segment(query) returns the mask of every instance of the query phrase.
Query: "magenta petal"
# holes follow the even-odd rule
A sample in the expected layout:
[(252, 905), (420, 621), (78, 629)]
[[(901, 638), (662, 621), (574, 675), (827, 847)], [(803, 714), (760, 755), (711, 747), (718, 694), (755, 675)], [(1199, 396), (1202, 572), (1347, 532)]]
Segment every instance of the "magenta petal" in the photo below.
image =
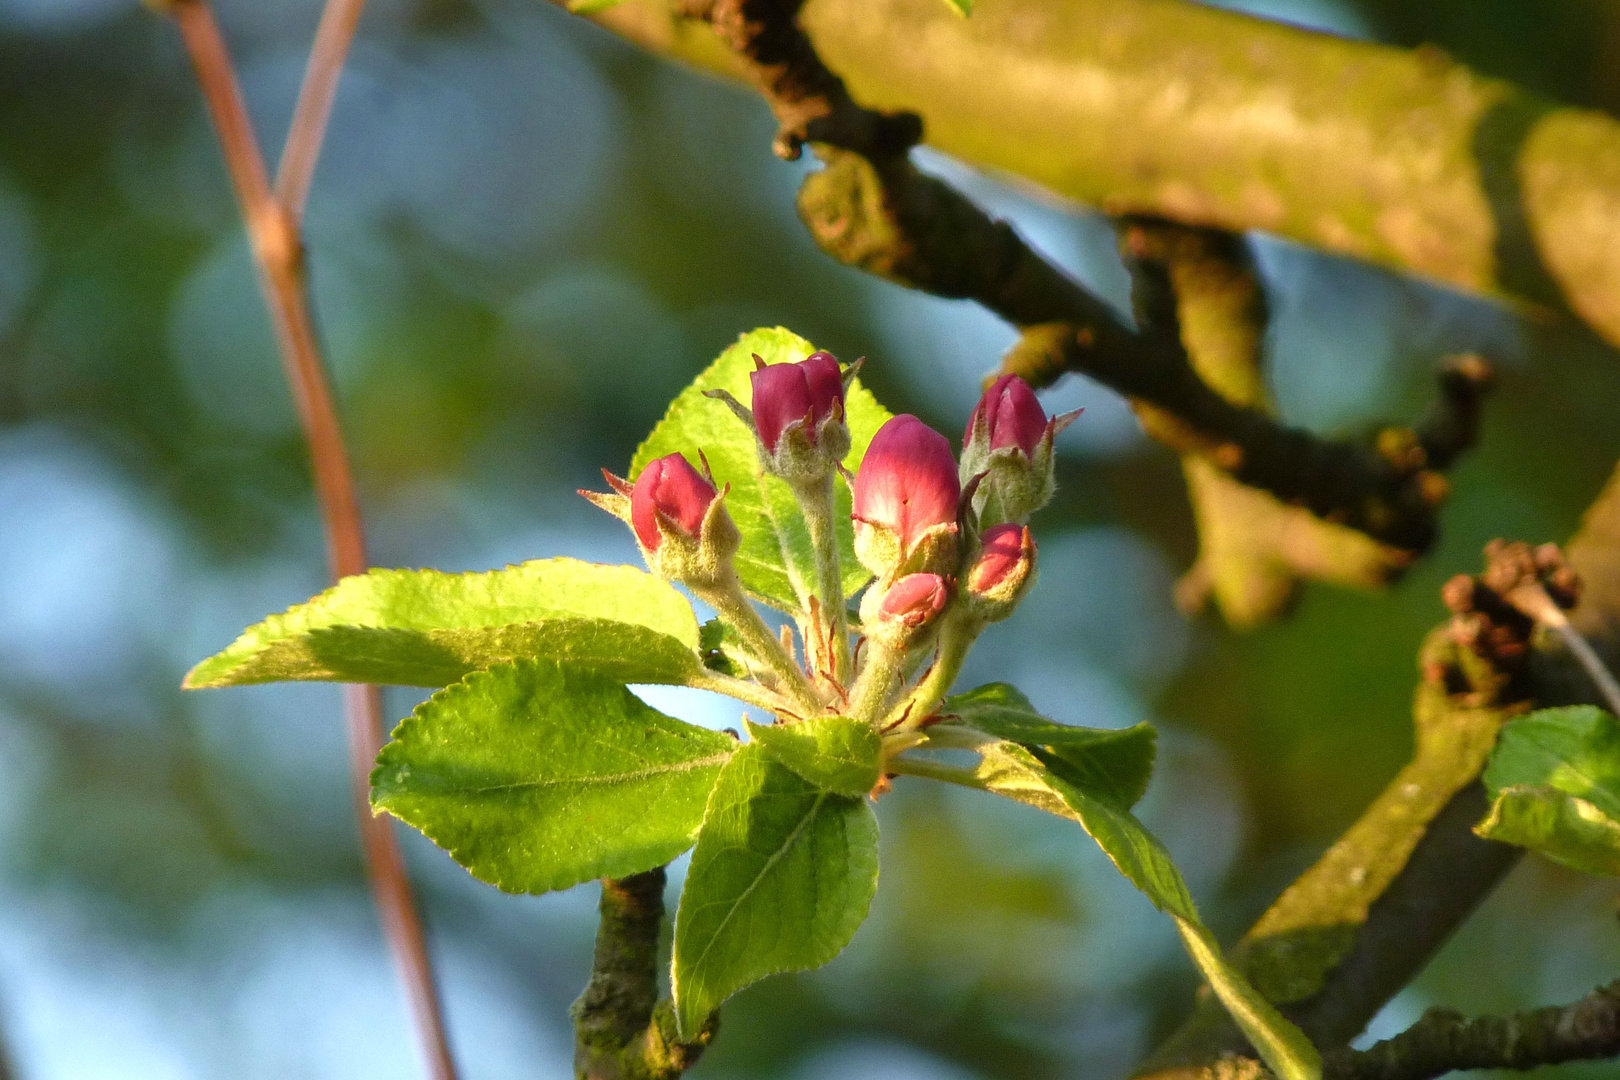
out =
[(895, 533), (904, 548), (909, 548), (930, 528), (955, 521), (960, 491), (956, 463), (948, 440), (911, 415), (905, 413), (888, 421), (874, 437), (861, 464), (853, 489), (853, 516), (868, 523), (885, 526)]
[(690, 537), (697, 538), (709, 506), (717, 495), (716, 489), (678, 452), (650, 462), (637, 479), (631, 494), (631, 524), (642, 545), (650, 551), (658, 548), (661, 538), (658, 528), (658, 513), (662, 514)]

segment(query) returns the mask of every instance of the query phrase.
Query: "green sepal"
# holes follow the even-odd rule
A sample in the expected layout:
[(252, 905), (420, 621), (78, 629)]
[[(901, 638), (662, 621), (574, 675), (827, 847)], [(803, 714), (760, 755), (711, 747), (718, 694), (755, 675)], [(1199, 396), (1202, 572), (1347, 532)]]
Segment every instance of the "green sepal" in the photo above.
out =
[(1530, 848), (1577, 870), (1600, 875), (1620, 875), (1620, 720), (1592, 705), (1539, 710), (1509, 722), (1503, 727), (1482, 778), (1494, 802), (1488, 816), (1474, 830), (1481, 837)]
[[(746, 590), (761, 602), (790, 613), (804, 613), (816, 582), (814, 549), (795, 496), (786, 481), (762, 474), (755, 435), (722, 401), (704, 395), (709, 390), (724, 390), (740, 401), (751, 401), (750, 373), (754, 370), (754, 353), (770, 364), (802, 361), (816, 350), (810, 342), (781, 327), (747, 332), (676, 398), (663, 418), (637, 450), (631, 463), (634, 476), (651, 460), (675, 452), (706, 455), (717, 485), (731, 485), (727, 506), (742, 535), (734, 566)], [(871, 439), (890, 415), (856, 379), (845, 390), (845, 415), (852, 443), (843, 463), (850, 470), (856, 469)], [(853, 555), (849, 488), (840, 476), (835, 483), (835, 512), (845, 596), (853, 595), (870, 577)]]
[(1094, 729), (1061, 724), (1040, 715), (1020, 691), (1006, 683), (992, 683), (946, 699), (939, 711), (951, 719), (946, 723), (965, 727), (1026, 747), (1055, 774), (1094, 797), (1105, 799), (1126, 810), (1138, 802), (1147, 789), (1156, 756), (1156, 731), (1146, 721), (1125, 729)]
[(542, 660), (521, 660), (474, 673), (433, 695), (401, 723), (380, 753), (371, 777), (373, 809), (389, 812), (423, 832), (476, 877), (509, 892), (545, 893), (599, 877), (621, 877), (665, 864), (693, 844), (712, 786), (738, 745), (730, 736), (681, 722), (652, 709), (622, 685), (600, 674)]
[(595, 670), (620, 682), (682, 684), (700, 670), (698, 625), (689, 603), (674, 587), (636, 568), (559, 558), (533, 561), (482, 573), (450, 574), (432, 570), (376, 570), (346, 578), (313, 599), (248, 628), (230, 647), (198, 664), (184, 679), (187, 689), (292, 680), (314, 680), (442, 687), (473, 671), (518, 658), (544, 656)]
[(867, 723), (852, 717), (835, 714), (787, 724), (757, 725), (745, 719), (744, 723), (750, 737), (775, 759), (818, 788), (851, 797), (862, 797), (868, 794), (880, 778), (882, 739)]
[(831, 960), (845, 947), (866, 916), (877, 885), (877, 824), (867, 801), (823, 791), (771, 757), (760, 743), (750, 743), (735, 752), (713, 787), (676, 916), (672, 963), (672, 992), (680, 1037), (691, 1038), (726, 998), (766, 975), (817, 968)]

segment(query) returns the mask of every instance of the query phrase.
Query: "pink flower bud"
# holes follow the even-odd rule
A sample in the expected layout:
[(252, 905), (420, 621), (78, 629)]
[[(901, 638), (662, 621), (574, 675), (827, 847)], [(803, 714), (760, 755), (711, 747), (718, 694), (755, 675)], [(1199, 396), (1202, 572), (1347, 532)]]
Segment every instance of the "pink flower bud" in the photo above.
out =
[(829, 417), (842, 414), (844, 400), (842, 376), (837, 360), (828, 352), (816, 352), (802, 362), (761, 366), (751, 374), (753, 416), (760, 439), (771, 454), (775, 454), (783, 431), (791, 422), (803, 420), (808, 443), (815, 445), (819, 426)]
[(694, 539), (698, 538), (707, 510), (717, 496), (717, 490), (679, 453), (673, 453), (648, 463), (635, 482), (630, 497), (631, 525), (643, 547), (650, 551), (657, 551), (662, 539), (658, 526), (659, 517)]
[(891, 626), (918, 627), (930, 621), (944, 609), (948, 599), (948, 591), (944, 580), (940, 575), (929, 573), (914, 573), (901, 578), (887, 590), (879, 606), (878, 619)]
[(973, 608), (990, 621), (997, 621), (1009, 615), (1032, 583), (1035, 567), (1036, 546), (1029, 528), (1013, 523), (1005, 523), (986, 530), (980, 538), (980, 553), (966, 574), (965, 591)]
[(1027, 457), (1033, 457), (1048, 424), (1048, 419), (1031, 388), (1021, 377), (1010, 374), (999, 377), (984, 394), (970, 416), (963, 441), (965, 447), (972, 441), (975, 428), (982, 413), (988, 430), (991, 450), (1014, 446), (1021, 448)]
[(902, 551), (908, 551), (930, 530), (956, 521), (960, 491), (957, 466), (948, 440), (911, 415), (905, 414), (891, 418), (872, 439), (853, 485), (853, 517), (859, 522), (888, 529), (898, 540)]

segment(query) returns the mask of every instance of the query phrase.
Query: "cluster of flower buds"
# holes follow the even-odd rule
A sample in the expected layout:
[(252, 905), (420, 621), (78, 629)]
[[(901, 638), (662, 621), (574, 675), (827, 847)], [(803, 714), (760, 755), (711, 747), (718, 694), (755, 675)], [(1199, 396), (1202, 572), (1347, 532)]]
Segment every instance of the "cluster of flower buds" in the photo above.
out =
[(763, 470), (796, 485), (820, 483), (833, 475), (850, 449), (850, 437), (845, 418), (845, 391), (856, 369), (844, 372), (833, 355), (822, 350), (799, 362), (768, 365), (757, 354), (753, 357), (757, 368), (750, 374), (752, 408), (746, 407), (724, 390), (707, 391), (708, 395), (724, 402), (754, 432)]
[(1055, 436), (1078, 417), (1079, 410), (1048, 419), (1027, 382), (1015, 375), (1003, 375), (992, 384), (970, 416), (964, 436), (960, 472), (963, 485), (979, 480), (972, 499), (980, 523), (1022, 522), (1050, 500), (1054, 492), (1053, 444)]
[[(1028, 385), (1015, 376), (1004, 376), (983, 395), (969, 422), (959, 463), (948, 440), (912, 415), (894, 416), (874, 434), (852, 483), (855, 556), (876, 577), (861, 602), (861, 632), (895, 664), (927, 647), (951, 615), (945, 642), (972, 635), (1011, 614), (1035, 581), (1036, 546), (1025, 522), (1054, 492), (1052, 439), (1077, 413), (1048, 419)], [(844, 409), (849, 373), (828, 353), (815, 353), (802, 362), (759, 366), (751, 375), (752, 407), (746, 407), (721, 390), (708, 393), (725, 402), (755, 435), (762, 469), (789, 482), (810, 518), (817, 484), (825, 507), (831, 504), (831, 479), (851, 445)], [(614, 493), (583, 493), (630, 524), (652, 571), (696, 588), (737, 587), (731, 563), (740, 540), (705, 460), (702, 474), (680, 453), (650, 462), (632, 484), (606, 473)], [(836, 581), (835, 549), (827, 554)]]
[(613, 493), (581, 492), (587, 499), (630, 524), (648, 567), (661, 576), (694, 584), (707, 584), (725, 579), (730, 574), (730, 563), (740, 544), (740, 534), (724, 506), (724, 493), (718, 490), (705, 460), (702, 474), (682, 454), (673, 453), (649, 462), (633, 484), (603, 469)]

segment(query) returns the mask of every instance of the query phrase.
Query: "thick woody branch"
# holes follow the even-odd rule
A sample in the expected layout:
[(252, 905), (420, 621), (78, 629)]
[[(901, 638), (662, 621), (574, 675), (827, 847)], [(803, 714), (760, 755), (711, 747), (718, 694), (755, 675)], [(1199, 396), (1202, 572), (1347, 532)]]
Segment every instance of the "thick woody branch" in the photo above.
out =
[[(884, 109), (910, 109), (923, 117), (930, 145), (975, 165), (1016, 176), (1112, 214), (1145, 214), (1235, 231), (1260, 230), (1481, 293), (1572, 309), (1614, 344), (1620, 337), (1620, 121), (1594, 111), (1559, 107), (1508, 83), (1477, 74), (1432, 47), (1407, 50), (1320, 34), (1183, 0), (996, 0), (961, 20), (937, 0), (811, 0), (801, 19), (811, 39), (858, 99)], [(595, 16), (602, 24), (651, 50), (734, 76), (739, 66), (708, 30), (672, 17), (666, 5), (653, 1), (619, 5)]]
[[(1285, 891), (1233, 951), (1233, 957), (1253, 983), (1321, 1047), (1342, 1047), (1412, 978), (1520, 857), (1519, 850), (1479, 839), (1471, 831), (1488, 807), (1477, 777), (1501, 720), (1527, 708), (1594, 701), (1596, 689), (1558, 645), (1506, 605), (1486, 599), (1502, 581), (1510, 546), (1491, 545), (1487, 573), (1445, 589), (1454, 620), (1431, 635), (1419, 660), (1424, 676), (1416, 701), (1417, 754), (1372, 806), (1318, 862)], [(1583, 584), (1571, 621), (1595, 632), (1620, 616), (1620, 473), (1618, 469), (1566, 549), (1570, 566)], [(1232, 1060), (1251, 1053), (1217, 1006), (1203, 995), (1190, 1019), (1137, 1074), (1160, 1080), (1218, 1080)], [(1539, 567), (1552, 591), (1563, 593), (1568, 580), (1558, 566)], [(1598, 638), (1611, 665), (1616, 657), (1615, 638)]]
[(1605, 1059), (1620, 1056), (1620, 980), (1597, 989), (1574, 1003), (1511, 1015), (1467, 1018), (1443, 1007), (1431, 1009), (1409, 1030), (1362, 1051), (1339, 1051), (1325, 1058), (1324, 1080), (1431, 1080), (1457, 1070), (1486, 1069), (1527, 1069), (1573, 1061)]
[[(782, 123), (777, 147), (794, 154), (806, 138), (817, 142), (828, 167), (807, 179), (798, 199), (801, 216), (822, 250), (852, 266), (936, 295), (974, 299), (1038, 341), (1015, 355), (1011, 366), (1039, 386), (1063, 370), (1082, 371), (1117, 390), (1172, 415), (1187, 432), (1183, 441), (1201, 447), (1241, 482), (1408, 552), (1423, 552), (1435, 538), (1434, 508), (1447, 489), (1415, 454), (1395, 463), (1373, 448), (1324, 441), (1226, 399), (1197, 375), (1180, 342), (1169, 288), (1156, 290), (1162, 269), (1142, 252), (1138, 282), (1140, 334), (1123, 325), (1108, 307), (1027, 245), (1008, 224), (994, 219), (948, 185), (917, 170), (904, 154), (921, 130), (914, 117), (875, 113), (856, 104), (797, 23), (801, 0), (704, 0), (685, 9), (706, 19), (740, 59)], [(1466, 433), (1472, 424), (1452, 425)]]
[(678, 1041), (669, 1002), (658, 1002), (658, 945), (664, 912), (665, 870), (661, 867), (638, 875), (603, 881), (592, 975), (584, 992), (571, 1008), (576, 1034), (575, 1073), (578, 1080), (674, 1080), (693, 1065), (711, 1040), (718, 1023), (715, 1013), (695, 1041)]

